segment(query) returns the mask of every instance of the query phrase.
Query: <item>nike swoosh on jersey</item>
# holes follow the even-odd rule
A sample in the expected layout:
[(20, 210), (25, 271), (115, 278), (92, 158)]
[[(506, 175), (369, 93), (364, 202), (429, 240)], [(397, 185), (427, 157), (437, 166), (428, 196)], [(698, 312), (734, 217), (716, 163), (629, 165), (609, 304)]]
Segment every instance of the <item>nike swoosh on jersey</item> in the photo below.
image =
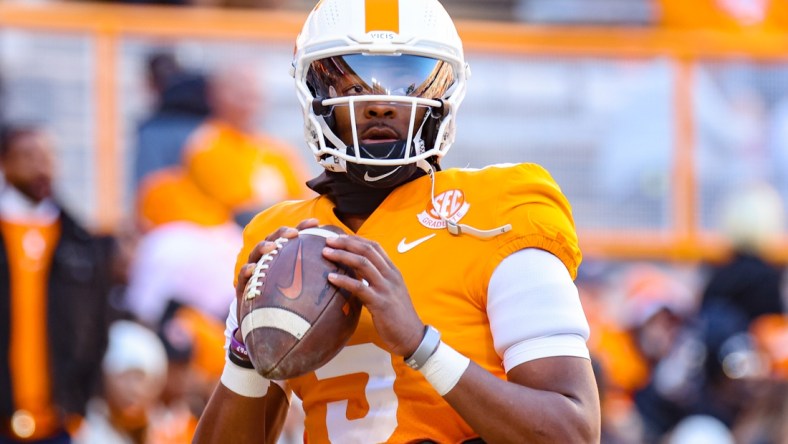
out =
[(294, 266), (293, 276), (293, 280), (289, 286), (285, 287), (277, 286), (278, 290), (286, 297), (290, 299), (295, 299), (299, 297), (302, 291), (303, 278), (302, 255), (302, 245), (299, 241), (299, 246)]
[(411, 242), (406, 242), (406, 238), (403, 238), (400, 242), (397, 247), (397, 251), (400, 253), (404, 253), (410, 250), (424, 242), (430, 239), (437, 234), (434, 233), (427, 236), (423, 237)]
[(366, 171), (364, 175), (364, 180), (368, 182), (373, 182), (381, 180), (395, 173), (400, 168), (398, 165), (398, 167), (391, 171), (387, 173), (377, 176), (370, 176)]

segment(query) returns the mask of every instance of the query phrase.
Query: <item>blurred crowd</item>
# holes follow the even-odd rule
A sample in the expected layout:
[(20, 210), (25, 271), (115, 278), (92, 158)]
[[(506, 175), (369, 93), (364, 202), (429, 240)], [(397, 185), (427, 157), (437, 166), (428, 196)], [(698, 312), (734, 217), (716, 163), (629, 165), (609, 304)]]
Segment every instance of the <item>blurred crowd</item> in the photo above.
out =
[(788, 320), (783, 266), (772, 263), (763, 256), (764, 248), (779, 237), (785, 222), (782, 200), (773, 188), (759, 184), (741, 188), (727, 198), (720, 214), (730, 250), (724, 261), (696, 266), (647, 263), (606, 264), (587, 263), (581, 269), (578, 286), (593, 332), (589, 345), (595, 361), (603, 408), (603, 443), (788, 443)]
[(59, 202), (53, 183), (56, 172), (56, 140), (42, 122), (4, 122), (0, 134), (0, 164), (4, 179), (0, 199), (0, 326), (0, 341), (9, 352), (0, 359), (0, 442), (95, 443), (190, 443), (197, 420), (223, 369), (224, 320), (234, 294), (233, 267), (242, 243), (242, 228), (255, 213), (276, 202), (308, 196), (306, 167), (297, 150), (255, 129), (262, 92), (255, 73), (247, 66), (231, 65), (206, 73), (186, 70), (172, 54), (165, 51), (151, 54), (147, 62), (147, 83), (156, 105), (137, 128), (132, 187), (136, 202), (131, 220), (112, 235), (96, 236), (80, 225)]
[[(132, 187), (135, 203), (132, 219), (111, 236), (96, 236), (71, 217), (51, 185), (56, 172), (55, 140), (43, 122), (3, 122), (0, 140), (0, 344), (7, 352), (0, 359), (0, 444), (24, 442), (61, 443), (187, 443), (223, 367), (224, 318), (235, 292), (232, 283), (234, 259), (241, 245), (242, 227), (260, 210), (280, 200), (307, 197), (308, 167), (300, 150), (256, 129), (263, 89), (251, 67), (236, 63), (205, 73), (184, 68), (172, 53), (164, 51), (148, 55), (146, 80), (155, 105), (136, 129)], [(603, 444), (651, 444), (726, 443), (778, 444), (788, 442), (788, 318), (783, 264), (773, 263), (762, 251), (786, 230), (781, 197), (765, 184), (755, 184), (730, 195), (720, 216), (730, 249), (724, 262), (701, 264), (585, 261), (576, 280), (592, 330), (590, 345), (603, 403)], [(130, 2), (233, 6), (282, 7), (282, 0), (137, 1)], [(300, 442), (297, 413), (281, 441)], [(537, 0), (517, 5), (521, 14), (533, 14)], [(504, 2), (511, 12), (517, 2)]]

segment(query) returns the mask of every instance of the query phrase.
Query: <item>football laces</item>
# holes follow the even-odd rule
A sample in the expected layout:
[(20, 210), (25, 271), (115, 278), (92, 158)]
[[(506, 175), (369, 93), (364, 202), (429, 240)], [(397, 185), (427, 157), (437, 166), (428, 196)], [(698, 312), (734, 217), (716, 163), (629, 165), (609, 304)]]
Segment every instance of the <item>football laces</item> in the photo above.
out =
[(280, 237), (274, 241), (275, 249), (264, 255), (257, 262), (253, 273), (246, 285), (244, 291), (244, 300), (252, 300), (261, 294), (261, 287), (264, 285), (266, 273), (270, 266), (270, 263), (282, 248), (284, 244), (288, 242), (287, 238)]

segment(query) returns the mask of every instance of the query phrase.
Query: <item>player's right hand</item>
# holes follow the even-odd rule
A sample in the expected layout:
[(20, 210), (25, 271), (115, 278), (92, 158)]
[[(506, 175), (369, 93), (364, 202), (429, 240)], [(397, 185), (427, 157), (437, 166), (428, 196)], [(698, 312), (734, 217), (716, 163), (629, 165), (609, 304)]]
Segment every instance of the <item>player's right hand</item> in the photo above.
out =
[(280, 238), (292, 239), (298, 236), (299, 231), (309, 228), (318, 227), (319, 221), (313, 217), (302, 221), (295, 227), (289, 227), (283, 226), (267, 236), (264, 240), (258, 243), (250, 252), (248, 256), (247, 263), (242, 266), (237, 277), (236, 294), (236, 318), (240, 326), (240, 310), (242, 298), (245, 292), (246, 285), (253, 274), (258, 261), (266, 254), (268, 254), (276, 248), (274, 241)]

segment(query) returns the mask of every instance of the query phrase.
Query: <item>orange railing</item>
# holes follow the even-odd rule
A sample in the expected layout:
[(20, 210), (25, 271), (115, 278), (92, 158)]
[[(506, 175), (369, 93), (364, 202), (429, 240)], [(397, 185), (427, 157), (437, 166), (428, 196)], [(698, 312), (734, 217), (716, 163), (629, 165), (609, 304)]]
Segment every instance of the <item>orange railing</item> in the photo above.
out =
[[(674, 194), (671, 198), (674, 220), (669, 231), (585, 231), (581, 233), (584, 251), (589, 255), (613, 258), (649, 258), (673, 260), (711, 259), (724, 253), (724, 245), (718, 236), (700, 230), (696, 214), (696, 179), (693, 164), (693, 132), (692, 89), (693, 63), (700, 59), (746, 58), (756, 60), (786, 59), (788, 44), (788, 33), (731, 33), (706, 31), (641, 28), (583, 28), (541, 27), (512, 23), (461, 21), (457, 23), (467, 49), (507, 55), (594, 56), (608, 58), (646, 58), (664, 56), (672, 59), (677, 81), (673, 98), (677, 132), (675, 139)], [(36, 5), (0, 3), (0, 26), (28, 29), (88, 34), (95, 42), (95, 55), (96, 146), (98, 225), (106, 230), (115, 226), (121, 218), (121, 185), (117, 180), (121, 163), (117, 131), (119, 119), (116, 92), (118, 45), (121, 38), (131, 36), (284, 42), (293, 42), (305, 17), (305, 12), (106, 5), (77, 3)], [(776, 259), (788, 262), (788, 243), (781, 242), (769, 253)]]

